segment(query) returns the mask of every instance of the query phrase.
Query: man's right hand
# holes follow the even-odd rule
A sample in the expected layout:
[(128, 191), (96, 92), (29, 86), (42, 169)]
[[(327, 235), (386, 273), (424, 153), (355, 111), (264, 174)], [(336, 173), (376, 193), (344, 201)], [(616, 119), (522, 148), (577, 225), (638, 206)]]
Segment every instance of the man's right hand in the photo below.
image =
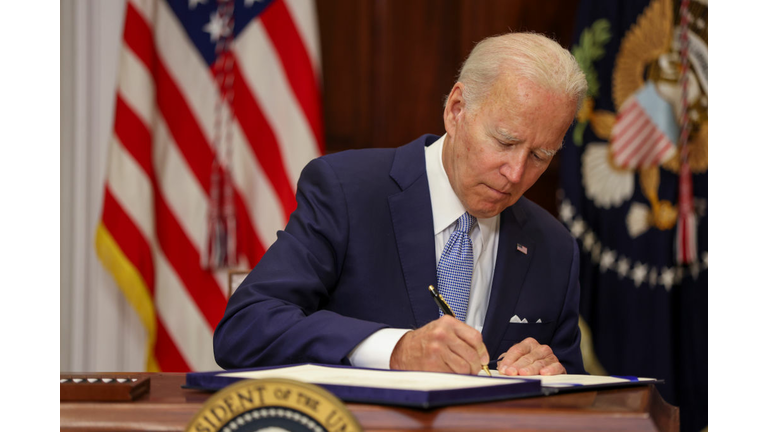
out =
[(416, 330), (407, 333), (397, 342), (390, 359), (390, 369), (446, 372), (476, 375), (481, 369), (481, 365), (488, 363), (489, 357), (480, 332), (453, 317), (444, 316)]

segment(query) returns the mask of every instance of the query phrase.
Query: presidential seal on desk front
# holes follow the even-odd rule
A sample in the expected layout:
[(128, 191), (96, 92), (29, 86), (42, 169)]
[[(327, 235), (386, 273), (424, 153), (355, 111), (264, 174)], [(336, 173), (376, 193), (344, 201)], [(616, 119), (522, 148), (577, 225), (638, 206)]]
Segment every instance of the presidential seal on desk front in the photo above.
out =
[(196, 432), (326, 432), (342, 432), (363, 431), (357, 420), (348, 410), (343, 402), (327, 391), (316, 385), (283, 379), (262, 379), (260, 380), (244, 380), (228, 386), (214, 394), (205, 404), (188, 425), (186, 430)]

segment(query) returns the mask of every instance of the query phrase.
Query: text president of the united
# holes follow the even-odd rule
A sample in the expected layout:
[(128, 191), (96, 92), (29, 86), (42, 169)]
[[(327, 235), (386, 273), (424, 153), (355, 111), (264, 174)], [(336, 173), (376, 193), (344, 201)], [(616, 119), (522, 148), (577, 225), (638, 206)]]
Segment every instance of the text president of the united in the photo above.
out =
[[(228, 302), (225, 315), (214, 333), (215, 360), (225, 369), (298, 363), (347, 364), (365, 367), (438, 371), (478, 374), (482, 364), (502, 356), (497, 369), (507, 375), (583, 373), (578, 324), (578, 248), (573, 238), (555, 218), (522, 195), (536, 182), (556, 154), (586, 92), (587, 83), (574, 58), (556, 42), (537, 34), (512, 33), (483, 40), (474, 47), (448, 97), (443, 112), (445, 135), (425, 135), (399, 148), (344, 151), (315, 159), (306, 166), (297, 185), (297, 207), (284, 230)], [(436, 286), (463, 320), (441, 315), (427, 286)]]

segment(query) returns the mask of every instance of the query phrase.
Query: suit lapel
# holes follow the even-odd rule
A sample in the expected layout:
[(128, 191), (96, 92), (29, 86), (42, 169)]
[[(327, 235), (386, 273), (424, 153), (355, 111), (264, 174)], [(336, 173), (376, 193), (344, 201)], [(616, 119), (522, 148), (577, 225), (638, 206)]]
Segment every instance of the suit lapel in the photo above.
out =
[[(527, 216), (520, 206), (514, 205), (501, 213), (499, 240), (491, 293), (483, 330), (483, 338), (491, 356), (499, 349), (500, 340), (515, 310), (532, 257), (535, 252), (535, 243), (522, 231)], [(527, 248), (527, 254), (517, 250), (518, 243)]]
[(394, 233), (403, 273), (417, 329), (440, 316), (428, 290), (429, 284), (437, 286), (433, 220), (429, 189), (425, 165), (424, 148), (429, 138), (423, 137), (403, 147), (397, 149), (390, 174), (403, 191), (392, 195), (388, 198)]

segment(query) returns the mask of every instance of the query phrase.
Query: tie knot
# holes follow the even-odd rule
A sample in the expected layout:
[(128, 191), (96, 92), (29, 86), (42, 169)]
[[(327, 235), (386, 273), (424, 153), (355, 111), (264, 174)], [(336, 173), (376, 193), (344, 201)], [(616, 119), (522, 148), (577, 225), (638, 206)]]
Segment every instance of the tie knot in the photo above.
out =
[(458, 224), (457, 231), (467, 234), (471, 231), (476, 222), (476, 218), (468, 213), (466, 211), (458, 220)]

